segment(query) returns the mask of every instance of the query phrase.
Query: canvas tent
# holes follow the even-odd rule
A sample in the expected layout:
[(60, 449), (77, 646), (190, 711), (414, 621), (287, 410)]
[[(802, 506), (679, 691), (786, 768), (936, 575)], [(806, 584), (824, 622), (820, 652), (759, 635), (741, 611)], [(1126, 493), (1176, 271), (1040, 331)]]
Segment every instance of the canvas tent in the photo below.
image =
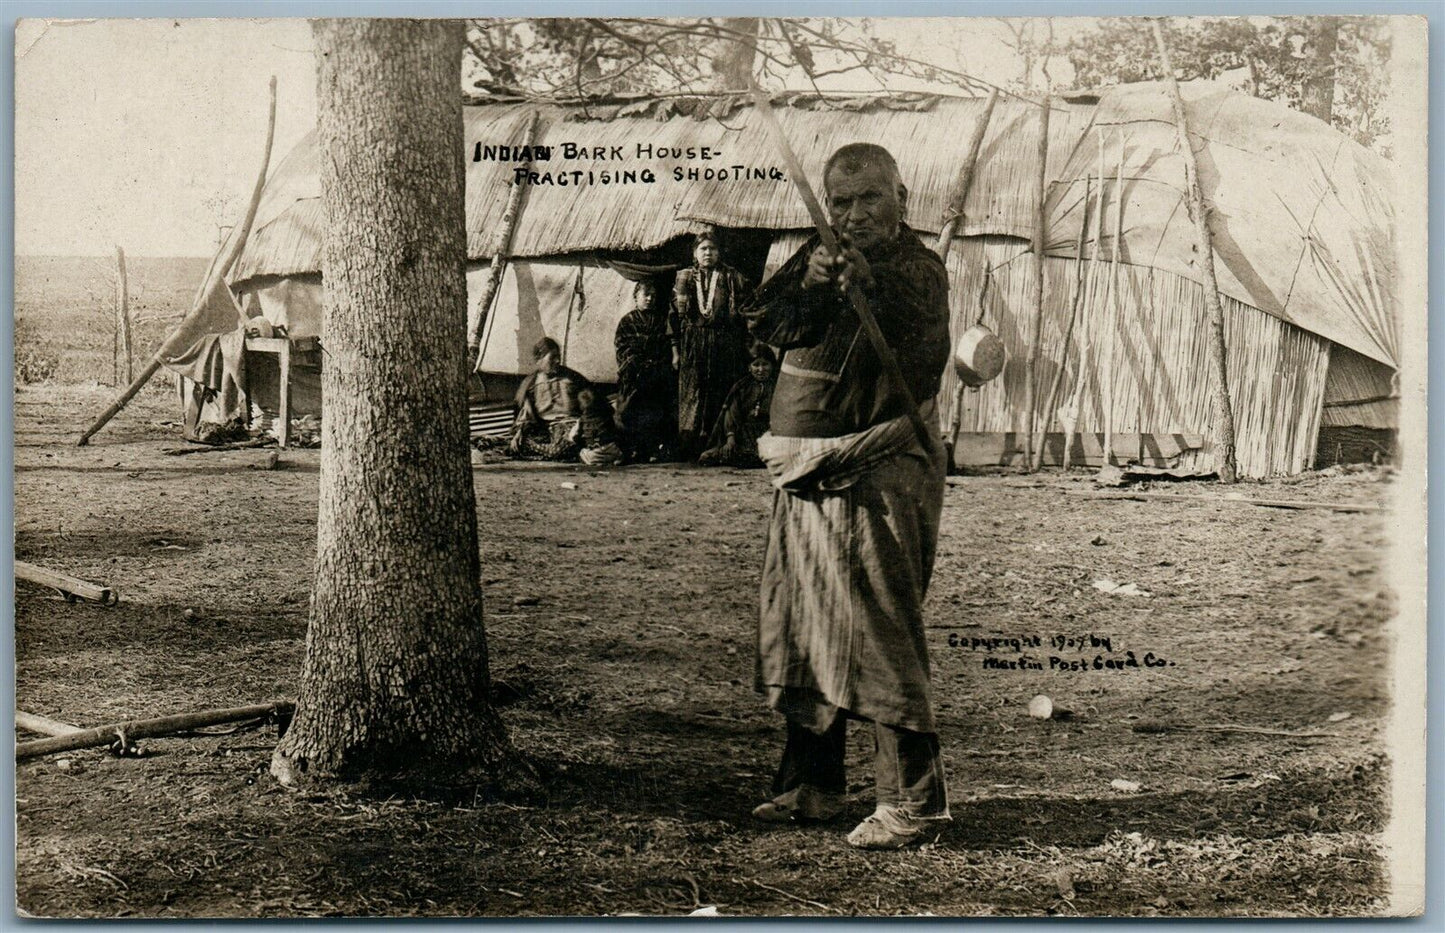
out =
[[(1294, 473), (1313, 465), (1322, 425), (1394, 426), (1393, 376), (1398, 360), (1391, 165), (1322, 123), (1278, 105), (1198, 82), (1185, 87), (1188, 114), (1215, 241), (1242, 476)], [(688, 235), (704, 224), (723, 230), (725, 258), (756, 278), (779, 263), (811, 227), (803, 206), (787, 181), (773, 176), (676, 181), (674, 171), (776, 164), (757, 115), (740, 94), (541, 105), (524, 101), (480, 102), (465, 108), (466, 143), (522, 145), (534, 112), (540, 112), (539, 144), (623, 148), (626, 164), (551, 161), (538, 169), (653, 169), (654, 183), (529, 185), (500, 293), (488, 314), (483, 368), (495, 384), (527, 371), (530, 345), (542, 333), (568, 338), (568, 363), (599, 382), (616, 378), (610, 340), (640, 267), (662, 272), (686, 261)], [(1066, 394), (1079, 382), (1078, 428), (1086, 455), (1098, 460), (1098, 438), (1111, 427), (1117, 456), (1208, 469), (1209, 391), (1196, 244), (1184, 200), (1184, 169), (1163, 84), (1140, 84), (1053, 100), (1047, 149), (1045, 298), (1036, 404), (1055, 369), (1064, 365)], [(993, 112), (949, 261), (955, 334), (980, 319), (1003, 337), (1010, 356), (1000, 379), (962, 394), (957, 459), (963, 464), (1016, 462), (1027, 417), (1023, 405), (1038, 161), (1039, 107), (1004, 97)], [(969, 133), (985, 111), (981, 100), (919, 94), (856, 96), (793, 94), (775, 98), (775, 110), (805, 166), (820, 166), (830, 152), (847, 141), (875, 141), (895, 152), (910, 192), (909, 223), (926, 235), (937, 234)], [(322, 213), (314, 138), (307, 137), (269, 178), (254, 229), (231, 278), (247, 311), (288, 323), (294, 336), (319, 330)], [(468, 281), (476, 301), (513, 182), (514, 162), (467, 162)], [(1086, 186), (1096, 198), (1103, 174), (1105, 228), (1086, 230), (1084, 256), (1075, 256)], [(1093, 266), (1070, 348), (1062, 342), (1079, 261)], [(705, 147), (720, 155), (712, 161), (654, 156)], [(1063, 449), (1058, 422), (1050, 417), (1050, 459)], [(951, 421), (954, 396), (951, 372), (939, 397)]]

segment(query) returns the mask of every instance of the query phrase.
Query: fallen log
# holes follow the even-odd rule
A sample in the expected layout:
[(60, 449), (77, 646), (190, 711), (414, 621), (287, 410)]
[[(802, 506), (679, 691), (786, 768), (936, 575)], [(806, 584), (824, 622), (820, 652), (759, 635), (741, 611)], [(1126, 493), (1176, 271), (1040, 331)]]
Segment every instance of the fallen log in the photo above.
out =
[(1341, 512), (1378, 513), (1386, 510), (1381, 506), (1361, 503), (1319, 502), (1303, 500), (1267, 500), (1231, 496), (1221, 497), (1210, 497), (1168, 493), (1142, 492), (1094, 493), (1065, 489), (1066, 494), (1099, 499), (1147, 501), (1152, 500), (1178, 501), (1205, 504), (1243, 504), (1261, 507), (1302, 510), (1313, 509), (1326, 509)]
[(17, 744), (15, 757), (20, 760), (61, 752), (109, 745), (118, 740), (123, 747), (138, 739), (160, 737), (202, 727), (274, 716), (289, 716), (294, 710), (294, 704), (289, 700), (234, 708), (208, 710), (150, 719), (117, 723)]
[(99, 586), (77, 578), (22, 561), (16, 560), (14, 564), (16, 577), (59, 590), (70, 602), (78, 598), (104, 605), (115, 605), (119, 600), (119, 593), (112, 588)]
[(15, 717), (17, 727), (24, 730), (50, 736), (58, 736), (74, 734), (82, 731), (79, 727), (38, 715), (16, 710)]

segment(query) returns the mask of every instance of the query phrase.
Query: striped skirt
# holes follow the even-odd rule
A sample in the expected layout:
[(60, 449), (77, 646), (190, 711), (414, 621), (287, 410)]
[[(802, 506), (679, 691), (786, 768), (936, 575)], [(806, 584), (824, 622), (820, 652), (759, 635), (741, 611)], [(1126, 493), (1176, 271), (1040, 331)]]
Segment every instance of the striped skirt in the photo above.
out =
[(888, 725), (920, 732), (936, 732), (929, 685), (929, 663), (921, 610), (935, 558), (947, 460), (940, 442), (926, 455), (916, 444), (888, 458), (839, 491), (776, 492), (762, 578), (756, 686), (772, 706), (799, 723), (825, 730), (838, 710)]

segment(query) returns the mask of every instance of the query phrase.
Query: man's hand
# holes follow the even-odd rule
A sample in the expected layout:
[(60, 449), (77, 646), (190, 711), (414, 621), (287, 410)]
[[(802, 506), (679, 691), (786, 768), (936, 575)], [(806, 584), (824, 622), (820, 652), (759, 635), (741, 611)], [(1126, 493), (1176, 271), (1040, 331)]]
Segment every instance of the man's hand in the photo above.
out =
[(841, 294), (846, 294), (853, 283), (865, 288), (872, 284), (871, 270), (867, 261), (859, 251), (853, 247), (849, 239), (845, 235), (838, 240), (839, 250), (835, 252), (820, 244), (809, 257), (808, 267), (803, 280), (803, 288), (812, 288), (832, 283)]

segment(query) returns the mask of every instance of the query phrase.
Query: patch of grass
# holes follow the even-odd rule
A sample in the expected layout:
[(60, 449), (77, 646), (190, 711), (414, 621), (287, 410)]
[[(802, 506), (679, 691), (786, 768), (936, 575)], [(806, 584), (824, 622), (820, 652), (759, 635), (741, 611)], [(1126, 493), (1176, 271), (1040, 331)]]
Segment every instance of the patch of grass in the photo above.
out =
[(33, 322), (25, 319), (16, 319), (14, 334), (15, 362), (15, 379), (17, 384), (28, 385), (48, 382), (55, 376), (60, 364), (60, 350), (41, 336), (38, 329)]

